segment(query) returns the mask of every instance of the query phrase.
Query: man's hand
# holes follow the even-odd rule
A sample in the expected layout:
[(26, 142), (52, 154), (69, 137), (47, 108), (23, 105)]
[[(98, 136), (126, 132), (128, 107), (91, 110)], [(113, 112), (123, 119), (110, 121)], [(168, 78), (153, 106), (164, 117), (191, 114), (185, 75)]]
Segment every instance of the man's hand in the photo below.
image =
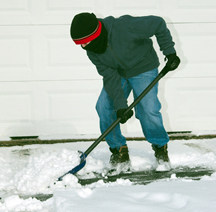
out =
[(170, 71), (172, 71), (176, 69), (179, 65), (180, 63), (180, 59), (176, 54), (176, 53), (168, 55), (167, 55), (165, 59), (166, 59), (168, 60), (165, 67)]
[(127, 120), (133, 116), (133, 111), (131, 110), (125, 114), (125, 112), (127, 109), (128, 108), (125, 108), (117, 110), (117, 118), (121, 118), (120, 123), (124, 124), (125, 122), (126, 124)]

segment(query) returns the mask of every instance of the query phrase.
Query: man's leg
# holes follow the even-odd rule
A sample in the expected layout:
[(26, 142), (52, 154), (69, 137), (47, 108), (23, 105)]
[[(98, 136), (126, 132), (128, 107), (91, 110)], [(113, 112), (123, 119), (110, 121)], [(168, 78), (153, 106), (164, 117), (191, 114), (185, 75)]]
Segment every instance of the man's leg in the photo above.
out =
[[(117, 118), (116, 115), (116, 112), (114, 108), (112, 100), (110, 98), (104, 88), (103, 88), (99, 97), (96, 105), (96, 109), (100, 119), (100, 128), (102, 134)], [(122, 134), (120, 128), (120, 124), (118, 124), (106, 137), (106, 142), (107, 142), (111, 149), (115, 149), (119, 150), (120, 147), (126, 145), (126, 140), (124, 136)], [(131, 89), (127, 81), (123, 79), (122, 80), (122, 87), (124, 91), (125, 97), (127, 98), (131, 90)]]
[[(138, 104), (135, 108), (135, 112), (136, 116), (140, 121), (144, 135), (149, 142), (158, 147), (161, 147), (168, 143), (169, 139), (167, 133), (164, 129), (161, 112), (160, 114), (161, 105), (157, 96), (158, 92), (158, 84), (152, 88), (149, 92)], [(132, 88), (133, 88), (134, 98), (137, 98), (138, 94), (139, 96), (143, 90), (154, 80), (158, 73), (158, 69), (153, 69), (153, 70), (146, 72), (134, 77), (130, 78), (129, 77), (129, 82)]]

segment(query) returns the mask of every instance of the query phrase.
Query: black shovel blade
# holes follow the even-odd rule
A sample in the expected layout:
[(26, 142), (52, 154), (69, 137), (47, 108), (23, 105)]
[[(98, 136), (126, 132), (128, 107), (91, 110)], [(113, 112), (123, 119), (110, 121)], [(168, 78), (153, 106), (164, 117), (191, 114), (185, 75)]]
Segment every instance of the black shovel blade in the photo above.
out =
[(66, 173), (60, 177), (59, 176), (58, 181), (62, 181), (63, 177), (67, 175), (68, 174), (75, 174), (84, 167), (86, 163), (86, 159), (87, 155), (84, 155), (86, 154), (80, 151), (78, 152), (81, 154), (80, 157), (80, 164), (75, 167), (74, 168), (70, 170)]

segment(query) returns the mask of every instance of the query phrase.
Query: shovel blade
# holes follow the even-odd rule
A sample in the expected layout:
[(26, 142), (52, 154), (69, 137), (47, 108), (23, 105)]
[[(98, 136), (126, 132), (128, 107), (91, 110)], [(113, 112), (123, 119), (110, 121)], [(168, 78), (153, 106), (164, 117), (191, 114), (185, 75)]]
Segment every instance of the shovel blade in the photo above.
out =
[(68, 174), (75, 174), (85, 166), (86, 162), (86, 157), (87, 157), (83, 152), (79, 151), (80, 155), (81, 153), (80, 158), (80, 164), (75, 167), (74, 168), (70, 170), (66, 173), (60, 177), (59, 176), (58, 181), (62, 181), (63, 177), (67, 175)]

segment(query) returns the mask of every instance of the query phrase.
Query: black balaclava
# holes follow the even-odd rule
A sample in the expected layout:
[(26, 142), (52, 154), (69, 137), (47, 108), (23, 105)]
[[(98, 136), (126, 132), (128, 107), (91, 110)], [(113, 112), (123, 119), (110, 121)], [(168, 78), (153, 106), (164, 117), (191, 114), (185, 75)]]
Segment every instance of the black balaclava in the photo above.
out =
[(90, 42), (89, 44), (82, 48), (88, 51), (89, 51), (100, 54), (104, 53), (106, 51), (108, 40), (108, 34), (106, 29), (103, 23), (96, 18), (95, 14), (91, 13), (80, 13), (75, 16), (72, 21), (70, 32), (73, 40), (76, 44), (84, 44)]
[(83, 47), (82, 48), (88, 51), (91, 51), (95, 53), (101, 54), (105, 52), (107, 47), (108, 41), (108, 34), (106, 29), (103, 23), (101, 22), (102, 23), (102, 27), (101, 34), (96, 38), (90, 42), (87, 46)]

